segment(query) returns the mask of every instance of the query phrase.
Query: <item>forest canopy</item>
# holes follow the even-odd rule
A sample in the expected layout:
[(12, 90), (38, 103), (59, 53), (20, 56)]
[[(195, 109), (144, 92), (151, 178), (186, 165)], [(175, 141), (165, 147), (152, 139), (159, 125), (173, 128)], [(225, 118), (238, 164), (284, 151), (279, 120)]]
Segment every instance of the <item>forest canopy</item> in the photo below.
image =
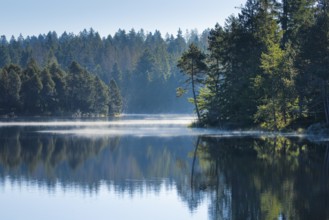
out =
[(96, 76), (110, 86), (112, 78), (120, 90), (123, 98), (122, 103), (124, 112), (129, 113), (155, 113), (178, 112), (192, 112), (190, 105), (185, 99), (177, 99), (175, 89), (180, 85), (183, 78), (179, 73), (176, 64), (179, 57), (186, 48), (188, 44), (193, 42), (200, 48), (207, 48), (208, 29), (201, 34), (195, 30), (184, 33), (179, 29), (176, 36), (170, 35), (163, 37), (159, 31), (145, 33), (143, 30), (137, 31), (133, 29), (127, 32), (124, 30), (120, 30), (112, 36), (102, 37), (92, 29), (84, 30), (77, 35), (66, 32), (59, 36), (54, 31), (44, 35), (23, 37), (24, 36), (12, 37), (8, 40), (4, 35), (0, 39), (0, 69), (12, 63), (25, 69), (32, 58), (41, 68), (45, 68), (49, 63), (57, 63), (60, 68), (65, 71), (69, 71), (69, 67), (72, 62), (77, 62), (82, 68)]
[(122, 107), (122, 98), (119, 89), (116, 85), (115, 81), (111, 79), (110, 87), (96, 76), (91, 74), (84, 69), (76, 62), (72, 62), (67, 72), (61, 69), (56, 63), (50, 64), (43, 68), (39, 67), (34, 59), (31, 59), (24, 70), (20, 66), (12, 64), (5, 66), (0, 72), (0, 110), (1, 114), (14, 116), (15, 114), (24, 115), (72, 115), (78, 117), (85, 115), (92, 116), (104, 116), (117, 114), (121, 113)]

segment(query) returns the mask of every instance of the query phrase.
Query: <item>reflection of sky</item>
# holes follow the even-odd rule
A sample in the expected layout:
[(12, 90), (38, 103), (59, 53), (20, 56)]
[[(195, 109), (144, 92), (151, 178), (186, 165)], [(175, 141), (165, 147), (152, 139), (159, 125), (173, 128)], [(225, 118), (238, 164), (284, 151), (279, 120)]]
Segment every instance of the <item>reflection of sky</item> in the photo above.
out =
[(180, 200), (175, 187), (169, 188), (162, 185), (159, 192), (149, 192), (146, 188), (132, 197), (129, 193), (123, 194), (117, 194), (113, 189), (109, 188), (104, 184), (101, 185), (97, 194), (81, 194), (80, 190), (76, 190), (72, 188), (64, 190), (59, 184), (50, 191), (45, 187), (41, 187), (36, 184), (24, 182), (21, 183), (11, 182), (8, 179), (1, 183), (0, 194), (1, 219), (30, 219), (65, 220), (80, 219), (78, 220), (91, 219), (95, 219), (99, 220), (106, 219), (155, 219), (159, 220), (178, 219), (208, 219), (207, 202), (203, 203), (191, 214), (188, 208)]

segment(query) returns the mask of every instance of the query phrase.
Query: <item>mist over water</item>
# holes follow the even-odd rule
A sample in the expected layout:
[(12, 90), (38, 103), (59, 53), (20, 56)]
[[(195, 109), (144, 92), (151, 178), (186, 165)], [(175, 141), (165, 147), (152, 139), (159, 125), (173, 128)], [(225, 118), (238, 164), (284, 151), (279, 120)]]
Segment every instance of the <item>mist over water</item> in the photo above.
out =
[[(95, 137), (100, 136), (125, 136), (148, 137), (166, 137), (193, 136), (226, 137), (259, 137), (264, 136), (273, 138), (278, 136), (291, 137), (299, 137), (303, 139), (304, 135), (293, 133), (266, 132), (262, 131), (246, 131), (248, 130), (235, 131), (212, 128), (196, 128), (190, 127), (192, 123), (196, 121), (196, 118), (191, 115), (167, 115), (133, 114), (128, 115), (123, 115), (114, 121), (79, 121), (57, 122), (37, 123), (39, 122), (13, 123), (6, 126), (27, 126), (46, 127), (48, 128), (36, 131), (42, 133), (48, 133), (66, 135), (91, 136)], [(66, 127), (63, 129), (58, 129), (58, 127)], [(68, 126), (71, 129), (67, 129)]]
[(201, 136), (199, 135), (215, 137), (261, 137), (259, 136), (272, 137), (280, 136), (289, 137), (297, 137), (304, 138), (305, 135), (294, 133), (287, 133), (241, 130), (243, 131), (230, 131), (221, 129), (207, 128), (191, 128), (190, 125), (197, 120), (193, 115), (175, 114), (123, 114), (122, 116), (112, 119), (97, 119), (93, 120), (87, 119), (36, 121), (26, 121), (0, 122), (0, 127), (32, 127), (36, 128), (35, 132), (65, 135), (73, 135), (94, 137), (105, 136), (128, 136), (145, 137), (149, 136), (164, 137), (191, 136)]
[(197, 129), (189, 129), (188, 127), (195, 119), (195, 117), (188, 115), (162, 115), (140, 114), (132, 114), (128, 115), (123, 115), (118, 118), (106, 120), (88, 120), (52, 121), (41, 122), (39, 121), (27, 121), (5, 122), (0, 122), (0, 127), (33, 127), (37, 130), (34, 132), (58, 134), (66, 135), (67, 134), (83, 136), (118, 136), (127, 135), (143, 137), (144, 136), (161, 136), (166, 137), (186, 135), (195, 135), (199, 134), (201, 130), (197, 133)]
[(130, 115), (124, 115), (120, 117), (112, 119), (107, 120), (107, 119), (102, 120), (100, 119), (92, 120), (88, 119), (82, 120), (54, 120), (54, 119), (47, 121), (30, 121), (28, 120), (24, 121), (20, 121), (0, 122), (0, 127), (11, 127), (15, 126), (20, 127), (58, 127), (63, 126), (67, 127), (88, 126), (96, 127), (99, 126), (137, 126), (168, 125), (189, 125), (196, 119), (192, 116), (188, 115), (153, 115), (135, 114)]

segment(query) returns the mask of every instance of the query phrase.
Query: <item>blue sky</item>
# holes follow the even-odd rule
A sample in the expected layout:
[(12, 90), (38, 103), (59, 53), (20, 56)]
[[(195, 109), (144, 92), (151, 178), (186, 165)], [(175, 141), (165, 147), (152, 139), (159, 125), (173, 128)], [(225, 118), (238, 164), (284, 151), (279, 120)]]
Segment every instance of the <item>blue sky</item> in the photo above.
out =
[(212, 28), (217, 23), (224, 24), (225, 20), (228, 16), (240, 12), (234, 7), (243, 5), (246, 0), (14, 0), (0, 0), (0, 35), (13, 36), (17, 36), (22, 33), (22, 36), (43, 34), (52, 31), (56, 31), (59, 35), (65, 31), (77, 34), (85, 28), (87, 29), (92, 28), (100, 33), (102, 36), (113, 35), (119, 28), (129, 30), (132, 28), (138, 30), (142, 28), (146, 31), (160, 30), (163, 35), (166, 33), (175, 34), (180, 27), (183, 30), (197, 28), (200, 32), (207, 28)]

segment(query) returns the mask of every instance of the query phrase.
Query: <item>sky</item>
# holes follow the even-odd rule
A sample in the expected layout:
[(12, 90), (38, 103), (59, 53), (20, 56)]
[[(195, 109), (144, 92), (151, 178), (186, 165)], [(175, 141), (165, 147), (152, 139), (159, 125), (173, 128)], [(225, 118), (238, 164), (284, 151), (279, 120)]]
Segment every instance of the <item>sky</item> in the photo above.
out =
[(240, 9), (236, 8), (244, 4), (246, 0), (13, 0), (0, 0), (0, 35), (4, 35), (8, 38), (12, 36), (18, 37), (21, 33), (24, 37), (34, 35), (45, 34), (51, 31), (56, 31), (58, 35), (65, 32), (77, 34), (84, 29), (88, 29), (92, 28), (97, 31), (104, 37), (110, 34), (112, 35), (121, 28), (128, 31), (133, 28), (137, 31), (143, 29), (147, 32), (153, 32), (158, 29), (164, 36), (167, 33), (175, 35), (180, 27), (183, 31), (197, 28), (201, 32), (208, 28), (213, 28), (216, 23), (223, 25), (227, 17), (233, 14), (237, 15)]

